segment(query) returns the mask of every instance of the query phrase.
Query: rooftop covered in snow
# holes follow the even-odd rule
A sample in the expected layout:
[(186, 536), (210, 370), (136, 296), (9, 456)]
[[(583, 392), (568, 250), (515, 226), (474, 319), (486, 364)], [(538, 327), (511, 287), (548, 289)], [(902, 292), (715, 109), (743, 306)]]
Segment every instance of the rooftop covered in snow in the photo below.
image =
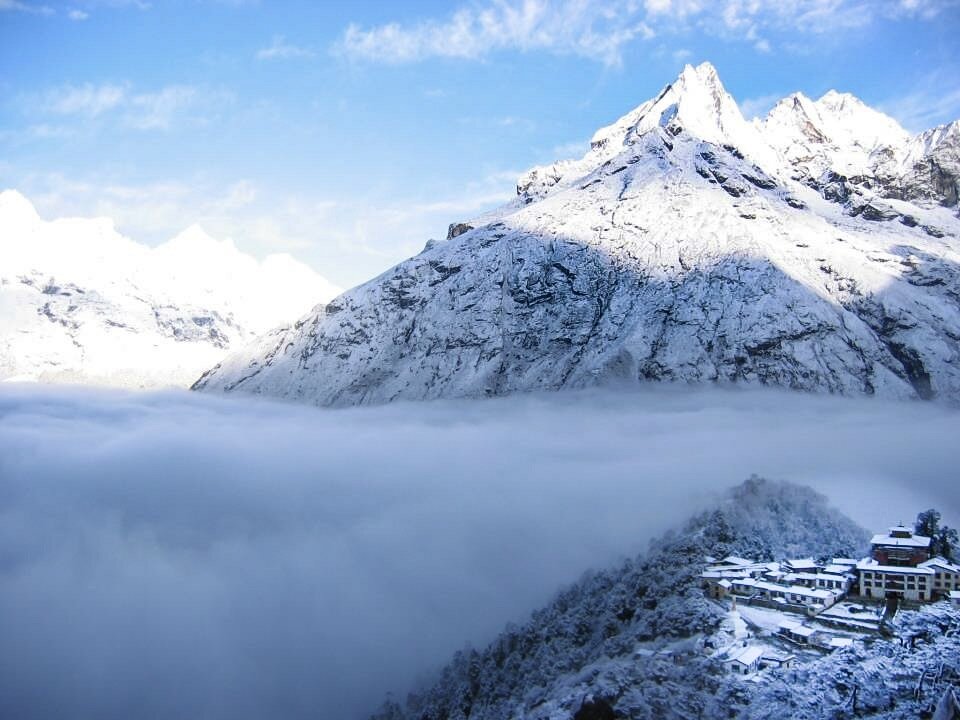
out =
[(931, 538), (924, 536), (914, 534), (911, 529), (901, 526), (891, 527), (887, 535), (879, 534), (873, 536), (871, 540), (871, 545), (878, 546), (912, 547), (917, 548), (925, 548), (930, 546)]

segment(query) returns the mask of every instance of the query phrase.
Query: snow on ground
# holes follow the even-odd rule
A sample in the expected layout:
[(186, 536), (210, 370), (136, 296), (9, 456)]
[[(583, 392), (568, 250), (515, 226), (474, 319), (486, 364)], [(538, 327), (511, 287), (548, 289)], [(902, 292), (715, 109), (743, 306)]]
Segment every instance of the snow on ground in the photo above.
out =
[(852, 626), (867, 629), (877, 629), (883, 613), (883, 606), (867, 605), (845, 601), (837, 603), (820, 614), (820, 616), (826, 619), (839, 621)]
[(754, 606), (743, 605), (738, 607), (739, 612), (747, 623), (761, 631), (773, 634), (777, 632), (780, 624), (786, 620), (798, 621), (803, 619), (803, 616), (792, 613), (786, 613), (771, 609)]
[(749, 637), (750, 634), (746, 623), (738, 610), (731, 610), (728, 614), (728, 619), (734, 639), (739, 640)]

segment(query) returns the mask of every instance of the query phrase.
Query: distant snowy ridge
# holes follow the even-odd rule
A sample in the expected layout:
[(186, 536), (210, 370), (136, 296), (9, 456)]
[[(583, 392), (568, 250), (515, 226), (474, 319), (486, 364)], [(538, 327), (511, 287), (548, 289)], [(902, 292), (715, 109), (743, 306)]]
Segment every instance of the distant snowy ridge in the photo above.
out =
[(423, 252), (224, 360), (195, 383), (198, 390), (265, 394), (333, 406), (452, 396), (481, 396), (617, 382), (653, 382), (766, 384), (817, 392), (960, 401), (960, 225), (957, 202), (960, 173), (960, 122), (914, 136), (852, 96), (831, 92), (815, 102), (797, 93), (780, 102), (764, 120), (747, 122), (710, 64), (689, 67), (658, 95), (596, 134), (584, 158), (532, 169), (519, 179), (515, 201), (473, 220), (452, 224), (447, 240), (429, 242)]
[(217, 241), (195, 225), (155, 249), (141, 245), (119, 234), (108, 219), (71, 218), (45, 222), (28, 200), (16, 191), (0, 192), (0, 380), (35, 380), (91, 383), (130, 387), (187, 386), (206, 368), (261, 333), (336, 295), (340, 290), (289, 255), (271, 255), (261, 262), (237, 250), (231, 241)]

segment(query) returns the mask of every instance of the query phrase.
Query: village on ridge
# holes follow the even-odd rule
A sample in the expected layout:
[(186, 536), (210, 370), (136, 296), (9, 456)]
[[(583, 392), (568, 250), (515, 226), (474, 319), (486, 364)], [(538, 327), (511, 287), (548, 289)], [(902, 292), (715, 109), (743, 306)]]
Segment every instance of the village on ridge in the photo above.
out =
[(799, 653), (832, 652), (883, 631), (886, 625), (904, 607), (947, 601), (954, 610), (960, 609), (960, 565), (938, 556), (931, 556), (931, 538), (916, 533), (911, 528), (899, 525), (872, 537), (870, 556), (860, 560), (839, 557), (819, 564), (813, 558), (789, 559), (778, 562), (760, 562), (742, 557), (707, 558), (708, 565), (701, 575), (706, 595), (729, 609), (732, 643), (725, 648), (706, 648), (734, 674), (749, 676), (769, 667), (792, 667)]

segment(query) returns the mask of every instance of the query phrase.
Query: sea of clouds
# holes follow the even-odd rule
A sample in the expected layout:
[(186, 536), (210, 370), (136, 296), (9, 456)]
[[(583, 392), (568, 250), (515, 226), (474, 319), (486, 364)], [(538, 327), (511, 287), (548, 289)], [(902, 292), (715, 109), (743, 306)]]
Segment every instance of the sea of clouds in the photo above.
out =
[(466, 643), (483, 644), (509, 621), (519, 622), (587, 568), (605, 566), (643, 550), (652, 539), (752, 473), (811, 484), (863, 525), (880, 530), (936, 506), (954, 526), (960, 518), (960, 483), (957, 478), (960, 412), (935, 405), (811, 397), (771, 391), (606, 391), (333, 410), (180, 392), (141, 394), (59, 387), (0, 385), (0, 716), (15, 718), (357, 718), (377, 707), (390, 691), (400, 698)]

